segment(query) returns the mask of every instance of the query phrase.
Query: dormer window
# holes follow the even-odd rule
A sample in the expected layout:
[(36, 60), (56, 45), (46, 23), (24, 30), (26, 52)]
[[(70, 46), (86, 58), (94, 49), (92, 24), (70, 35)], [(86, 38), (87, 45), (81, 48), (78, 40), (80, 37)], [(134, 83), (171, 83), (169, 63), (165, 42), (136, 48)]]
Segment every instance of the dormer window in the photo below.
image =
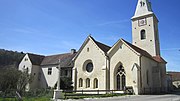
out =
[(146, 38), (146, 32), (143, 28), (143, 31), (142, 29), (140, 33), (141, 35), (141, 40), (147, 39)]

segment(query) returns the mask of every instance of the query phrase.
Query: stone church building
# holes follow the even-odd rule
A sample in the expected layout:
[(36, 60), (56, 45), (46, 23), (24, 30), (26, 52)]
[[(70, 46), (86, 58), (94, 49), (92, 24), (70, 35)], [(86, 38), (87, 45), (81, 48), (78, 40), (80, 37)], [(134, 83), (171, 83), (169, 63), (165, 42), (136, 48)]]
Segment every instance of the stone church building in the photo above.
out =
[[(32, 54), (27, 54), (23, 59), (19, 66), (19, 70), (29, 69), (30, 74), (34, 75), (35, 79), (31, 85), (30, 83), (28, 89), (35, 88), (42, 88), (53, 87), (57, 83), (58, 77), (58, 68), (59, 64), (60, 64), (62, 68), (61, 72), (62, 76), (72, 77), (72, 79), (74, 90), (114, 90), (122, 92), (128, 88), (132, 88), (133, 92), (136, 94), (143, 94), (145, 93), (167, 91), (166, 70), (166, 61), (161, 57), (160, 50), (159, 36), (158, 27), (158, 20), (156, 16), (153, 12), (151, 7), (151, 3), (147, 0), (138, 0), (136, 10), (134, 15), (131, 19), (132, 23), (132, 44), (123, 39), (119, 39), (112, 47), (106, 45), (95, 40), (92, 36), (88, 36), (80, 48), (77, 52), (73, 51), (71, 53), (63, 54), (48, 56), (43, 56)], [(62, 63), (57, 63), (60, 58)]]
[(73, 85), (75, 90), (113, 90), (124, 91), (128, 87), (132, 87), (135, 94), (139, 94), (153, 92), (160, 92), (166, 88), (166, 61), (161, 57), (160, 52), (160, 48), (158, 28), (158, 20), (156, 16), (153, 12), (151, 7), (151, 3), (147, 0), (138, 0), (138, 2), (134, 16), (131, 18), (132, 24), (132, 44), (123, 39), (120, 39), (111, 47), (108, 46), (95, 40), (92, 36), (88, 36), (88, 37), (84, 42), (76, 55), (73, 59), (74, 63), (72, 79), (73, 79)]

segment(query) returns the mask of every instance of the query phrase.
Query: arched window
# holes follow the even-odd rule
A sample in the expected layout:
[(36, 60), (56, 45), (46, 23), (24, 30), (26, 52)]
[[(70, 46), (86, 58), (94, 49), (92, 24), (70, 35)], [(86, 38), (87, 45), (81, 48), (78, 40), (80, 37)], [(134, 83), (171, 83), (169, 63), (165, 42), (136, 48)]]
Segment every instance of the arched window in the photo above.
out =
[(143, 28), (143, 31), (142, 29), (140, 33), (141, 35), (141, 40), (147, 39), (146, 38), (146, 32)]
[(126, 85), (126, 79), (124, 67), (121, 65), (117, 68), (116, 75), (116, 89), (119, 90), (126, 90), (124, 89)]
[(90, 86), (90, 79), (88, 77), (86, 80), (86, 88), (89, 88)]
[(120, 79), (120, 75), (118, 73), (116, 78), (117, 80), (117, 90), (121, 90), (120, 86), (121, 82)]
[(96, 77), (94, 80), (94, 88), (98, 88), (98, 79)]
[(89, 52), (89, 46), (87, 49), (87, 52)]
[(79, 80), (79, 87), (83, 87), (83, 79), (81, 77)]
[(122, 89), (125, 90), (126, 82), (126, 78), (124, 74), (122, 76)]

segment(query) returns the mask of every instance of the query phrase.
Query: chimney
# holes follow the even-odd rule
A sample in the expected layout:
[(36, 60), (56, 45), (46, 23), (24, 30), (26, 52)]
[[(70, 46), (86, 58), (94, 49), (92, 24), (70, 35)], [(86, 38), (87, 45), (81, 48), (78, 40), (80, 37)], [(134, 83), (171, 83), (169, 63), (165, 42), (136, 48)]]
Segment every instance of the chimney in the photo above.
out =
[(76, 53), (76, 49), (71, 49), (71, 54), (72, 54)]

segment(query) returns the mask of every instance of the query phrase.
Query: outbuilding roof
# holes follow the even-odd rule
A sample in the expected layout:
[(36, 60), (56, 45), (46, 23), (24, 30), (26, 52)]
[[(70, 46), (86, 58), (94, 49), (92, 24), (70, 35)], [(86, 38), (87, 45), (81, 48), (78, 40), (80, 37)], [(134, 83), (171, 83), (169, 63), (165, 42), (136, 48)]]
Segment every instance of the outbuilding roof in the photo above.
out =
[(43, 60), (41, 64), (42, 66), (49, 65), (58, 65), (59, 63), (59, 59), (60, 61), (61, 68), (62, 67), (73, 67), (72, 58), (74, 58), (74, 57), (76, 53), (72, 54), (70, 53), (66, 53), (64, 54), (60, 54), (56, 55), (46, 56)]
[(40, 65), (43, 60), (45, 56), (41, 55), (34, 54), (30, 53), (27, 53), (29, 58), (33, 65)]
[(180, 81), (180, 72), (168, 72), (166, 73), (172, 76), (172, 81)]

